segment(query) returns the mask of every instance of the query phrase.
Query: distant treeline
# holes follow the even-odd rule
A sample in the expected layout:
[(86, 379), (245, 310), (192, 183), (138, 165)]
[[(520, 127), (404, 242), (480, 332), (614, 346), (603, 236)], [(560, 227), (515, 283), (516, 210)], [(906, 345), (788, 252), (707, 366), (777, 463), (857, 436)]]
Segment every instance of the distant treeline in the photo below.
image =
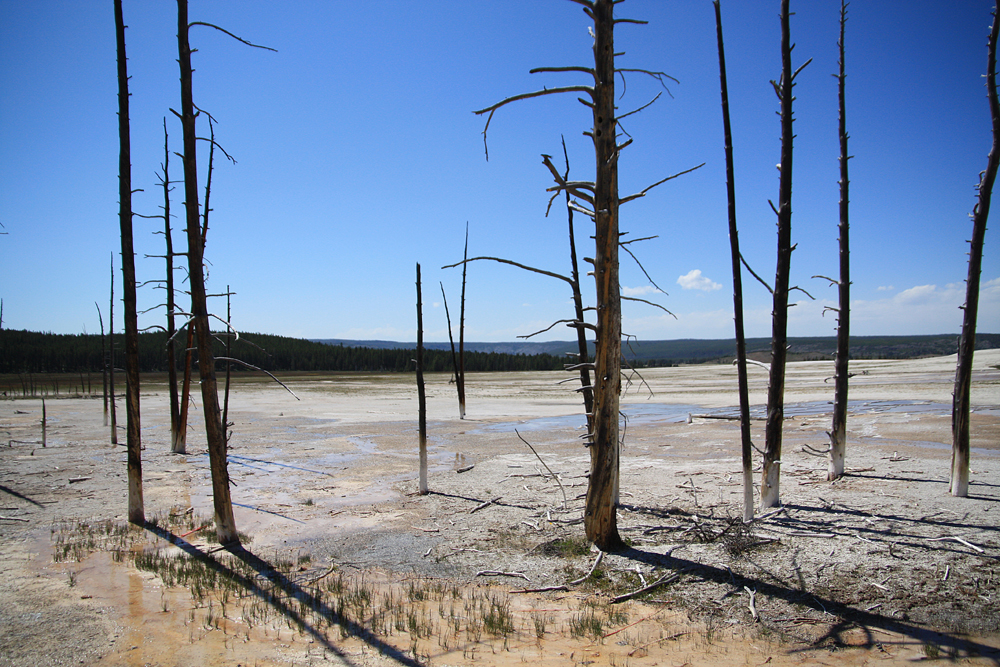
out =
[[(232, 357), (267, 371), (361, 371), (402, 372), (415, 370), (415, 349), (378, 349), (325, 344), (299, 339), (263, 334), (241, 334), (240, 339), (232, 342)], [(103, 366), (101, 336), (93, 334), (67, 335), (0, 329), (0, 373), (67, 373), (100, 372)], [(465, 353), (465, 367), (468, 372), (561, 370), (567, 358), (546, 354), (524, 354), (473, 352)], [(166, 346), (168, 337), (162, 332), (150, 332), (139, 335), (140, 372), (159, 372), (167, 370)], [(450, 372), (452, 368), (451, 350), (425, 350), (424, 363), (426, 372)], [(115, 334), (116, 368), (124, 365), (122, 334)], [(181, 369), (184, 356), (180, 353), (187, 341), (183, 334), (175, 338), (178, 354), (178, 364)], [(225, 343), (217, 340), (215, 350), (217, 357), (225, 354)], [(234, 364), (234, 370), (245, 370)]]
[[(265, 334), (243, 334), (238, 341), (232, 341), (232, 356), (267, 371), (347, 371), (404, 372), (414, 370), (415, 346), (372, 341), (372, 346), (351, 346), (347, 341), (331, 344)], [(0, 373), (60, 373), (98, 372), (102, 369), (101, 336), (93, 334), (68, 335), (0, 329)], [(479, 350), (466, 350), (465, 365), (469, 372), (496, 371), (560, 370), (569, 359), (565, 354), (576, 347), (570, 343), (468, 343)], [(634, 341), (623, 343), (623, 355), (630, 365), (638, 367), (670, 366), (691, 363), (729, 363), (735, 354), (735, 342), (731, 340), (692, 340)], [(927, 335), (923, 336), (864, 336), (851, 338), (851, 357), (855, 359), (901, 359), (956, 354), (958, 335)], [(166, 371), (166, 334), (161, 331), (140, 334), (139, 348), (141, 372)], [(837, 345), (834, 337), (789, 338), (789, 360), (830, 360)], [(425, 349), (425, 367), (428, 372), (451, 372), (452, 366), (451, 351), (438, 343), (435, 349)], [(766, 362), (770, 359), (770, 339), (752, 338), (747, 341), (749, 357)], [(976, 349), (1000, 348), (1000, 334), (977, 334)], [(122, 368), (123, 335), (116, 334), (116, 366)], [(186, 339), (182, 334), (176, 338), (179, 367)], [(216, 342), (216, 355), (224, 355), (224, 343)]]

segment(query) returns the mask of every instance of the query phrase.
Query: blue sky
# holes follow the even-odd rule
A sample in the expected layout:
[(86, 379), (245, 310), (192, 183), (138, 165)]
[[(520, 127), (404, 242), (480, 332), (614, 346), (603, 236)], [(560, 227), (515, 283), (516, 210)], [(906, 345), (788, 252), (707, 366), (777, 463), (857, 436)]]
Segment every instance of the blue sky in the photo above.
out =
[[(565, 210), (558, 206), (545, 218), (550, 177), (539, 155), (561, 156), (560, 135), (566, 135), (573, 178), (593, 178), (588, 111), (570, 94), (523, 101), (497, 111), (489, 131), (489, 162), (483, 154), (483, 119), (470, 112), (517, 93), (587, 81), (574, 74), (528, 74), (533, 66), (592, 65), (587, 16), (569, 0), (302, 2), (191, 0), (189, 20), (213, 23), (278, 53), (248, 48), (209, 28), (193, 27), (195, 103), (217, 118), (216, 138), (238, 162), (216, 161), (207, 251), (211, 292), (234, 291), (234, 325), (242, 330), (315, 338), (415, 340), (415, 262), (423, 266), (426, 339), (447, 340), (439, 280), (457, 320), (461, 271), (439, 267), (459, 260), (467, 221), (470, 255), (499, 256), (562, 274), (569, 271)], [(855, 0), (850, 6), (847, 38), (848, 120), (851, 143), (852, 332), (859, 335), (959, 332), (976, 183), (991, 143), (984, 82), (991, 1)], [(0, 0), (0, 241), (4, 327), (65, 333), (97, 332), (96, 300), (106, 312), (111, 256), (118, 267), (116, 70), (112, 1)], [(621, 209), (621, 228), (633, 237), (659, 236), (632, 247), (664, 294), (656, 294), (640, 269), (623, 254), (621, 280), (624, 293), (655, 300), (677, 315), (677, 320), (643, 304), (624, 304), (623, 330), (641, 339), (732, 338), (732, 299), (714, 14), (709, 0), (627, 0), (616, 15), (650, 21), (616, 28), (617, 66), (665, 71), (679, 80), (656, 104), (623, 122), (634, 143), (621, 155), (621, 196), (704, 161), (705, 167), (655, 189)], [(836, 301), (836, 290), (812, 275), (837, 275), (838, 170), (836, 69), (839, 1), (793, 1), (794, 64), (814, 59), (797, 79), (792, 281), (814, 295), (791, 310), (790, 335), (834, 335), (836, 322), (821, 310)], [(779, 143), (778, 101), (769, 82), (780, 73), (778, 1), (723, 0), (736, 169), (739, 227), (744, 254), (758, 273), (773, 281), (776, 237), (768, 199), (777, 199)], [(164, 115), (173, 151), (181, 145), (176, 47), (176, 4), (168, 0), (125, 0), (131, 98), (132, 157), (135, 212), (159, 214)], [(481, 261), (469, 266), (466, 339), (510, 341), (571, 315), (570, 295), (564, 282)], [(979, 331), (1000, 332), (1000, 262), (993, 228), (986, 237)], [(159, 221), (134, 220), (139, 280), (161, 278), (163, 245)], [(745, 274), (748, 336), (770, 336), (770, 295)], [(647, 76), (629, 74), (619, 112), (643, 105), (663, 88)], [(589, 220), (576, 216), (580, 255), (593, 255)], [(163, 292), (148, 285), (139, 291), (140, 309), (163, 303)], [(558, 327), (536, 339), (571, 339), (571, 331)], [(161, 323), (162, 309), (140, 316), (143, 327)], [(171, 158), (171, 179), (181, 179), (180, 159)], [(175, 218), (175, 239), (183, 247), (183, 222)], [(180, 187), (171, 204), (181, 214)]]

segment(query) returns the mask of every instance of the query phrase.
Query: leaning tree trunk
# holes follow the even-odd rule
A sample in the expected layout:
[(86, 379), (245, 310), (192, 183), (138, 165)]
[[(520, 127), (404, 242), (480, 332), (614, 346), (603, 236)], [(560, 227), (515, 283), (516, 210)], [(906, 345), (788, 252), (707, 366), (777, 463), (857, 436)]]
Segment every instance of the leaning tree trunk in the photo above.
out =
[(779, 485), (782, 439), (784, 387), (787, 352), (787, 329), (790, 261), (792, 252), (791, 233), (792, 157), (793, 153), (792, 104), (793, 75), (791, 67), (791, 52), (789, 18), (789, 0), (781, 0), (781, 29), (782, 71), (780, 83), (775, 85), (781, 101), (781, 152), (778, 215), (778, 235), (776, 274), (773, 292), (771, 359), (767, 406), (767, 413), (761, 494), (761, 508), (765, 509), (779, 504)]
[(593, 5), (596, 38), (594, 47), (595, 71), (593, 140), (595, 145), (596, 171), (594, 200), (596, 223), (595, 275), (597, 298), (597, 333), (595, 363), (594, 413), (590, 473), (584, 520), (587, 539), (603, 551), (619, 549), (622, 545), (617, 526), (616, 507), (614, 501), (619, 451), (619, 407), (621, 384), (621, 308), (618, 253), (619, 243), (616, 120), (614, 85), (615, 80), (613, 0), (597, 0)]
[(422, 314), (421, 283), (420, 264), (416, 263), (417, 317), (416, 375), (418, 394), (419, 482), (418, 490), (421, 495), (429, 494), (428, 481), (427, 439), (426, 408), (426, 398), (423, 373), (423, 337)]
[(144, 524), (144, 512), (141, 458), (140, 390), (135, 266), (132, 228), (129, 102), (127, 64), (123, 14), (121, 0), (114, 0), (116, 26), (120, 148), (119, 171), (120, 226), (122, 255), (125, 337), (127, 434), (128, 520), (135, 524)]
[(830, 441), (830, 458), (827, 480), (832, 481), (843, 476), (845, 467), (846, 433), (849, 381), (850, 282), (849, 241), (849, 216), (848, 137), (846, 126), (845, 67), (845, 29), (847, 14), (847, 0), (842, 0), (839, 47), (840, 53), (838, 82), (839, 98), (840, 181), (839, 224), (839, 252), (840, 270), (838, 284), (839, 295), (837, 349), (835, 363), (835, 396)]
[(203, 262), (204, 244), (199, 222), (196, 147), (196, 123), (192, 92), (191, 50), (188, 39), (187, 0), (178, 0), (178, 46), (181, 87), (181, 118), (183, 130), (183, 152), (187, 235), (192, 318), (196, 333), (203, 408), (205, 420), (211, 471), (217, 536), (221, 544), (239, 544), (232, 506), (227, 461), (225, 434), (220, 411), (211, 334), (208, 315)]
[[(580, 377), (587, 423), (588, 433), (593, 433), (594, 394), (590, 373), (589, 351), (585, 327), (577, 326), (578, 361), (577, 365)], [(568, 230), (571, 265), (571, 282), (576, 320), (581, 323), (585, 321), (582, 294), (580, 284), (578, 262), (575, 243), (574, 216), (569, 188), (564, 192), (568, 218)], [(568, 181), (570, 168), (564, 136), (562, 142), (566, 167), (565, 173), (563, 177), (564, 182)]]
[(716, 20), (720, 71), (721, 101), (723, 117), (727, 181), (728, 221), (733, 279), (734, 317), (737, 354), (738, 380), (738, 390), (740, 405), (741, 445), (744, 498), (743, 522), (752, 521), (754, 512), (752, 461), (752, 450), (746, 348), (744, 325), (741, 255), (739, 245), (736, 212), (733, 147), (728, 100), (728, 92), (720, 2), (714, 0)]
[(108, 334), (109, 346), (108, 368), (109, 382), (109, 398), (111, 418), (110, 426), (111, 434), (111, 445), (118, 445), (117, 430), (117, 417), (115, 391), (115, 370), (114, 339), (114, 320), (113, 316), (114, 296), (114, 270), (113, 257), (112, 255), (111, 268), (111, 276), (110, 280), (111, 284), (109, 310), (109, 330)]
[(107, 347), (102, 315), (99, 306), (95, 300), (95, 306), (98, 311), (101, 333), (102, 356), (101, 354), (102, 366), (103, 396), (103, 426), (108, 428), (108, 423), (109, 417), (108, 413), (109, 409), (108, 390), (108, 364)]
[(993, 187), (1000, 162), (1000, 103), (997, 96), (996, 79), (996, 53), (1000, 23), (995, 11), (988, 46), (987, 90), (992, 122), (993, 143), (989, 154), (987, 167), (982, 174), (978, 190), (978, 202), (973, 213), (973, 233), (970, 245), (966, 300), (963, 310), (963, 326), (959, 346), (952, 414), (953, 452), (951, 471), (950, 491), (953, 496), (964, 497), (968, 496), (970, 454), (969, 425), (971, 397), (971, 384), (977, 320), (983, 246)]

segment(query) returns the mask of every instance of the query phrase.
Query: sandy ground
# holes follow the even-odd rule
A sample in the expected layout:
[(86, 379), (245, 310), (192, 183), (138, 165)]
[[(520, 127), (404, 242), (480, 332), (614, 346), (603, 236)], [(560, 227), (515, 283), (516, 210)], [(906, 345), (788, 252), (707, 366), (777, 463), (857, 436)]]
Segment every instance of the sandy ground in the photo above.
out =
[[(142, 387), (145, 507), (157, 525), (117, 536), (126, 509), (125, 448), (110, 446), (99, 399), (47, 399), (47, 447), (41, 447), (40, 400), (7, 400), (0, 407), (0, 565), (0, 665), (240, 665), (537, 664), (541, 665), (902, 664), (933, 659), (1000, 666), (1000, 350), (976, 355), (970, 498), (949, 496), (950, 408), (955, 358), (853, 362), (846, 478), (825, 482), (826, 460), (803, 449), (825, 447), (832, 393), (831, 362), (789, 364), (780, 512), (767, 513), (748, 529), (742, 526), (738, 423), (713, 417), (735, 413), (735, 370), (724, 365), (650, 369), (633, 378), (622, 404), (627, 419), (618, 522), (629, 549), (601, 559), (584, 544), (581, 516), (590, 456), (579, 440), (583, 423), (578, 397), (559, 373), (477, 374), (469, 377), (467, 419), (459, 420), (454, 388), (445, 376), (428, 377), (430, 496), (416, 496), (416, 393), (412, 374), (283, 377), (298, 399), (266, 380), (243, 380), (232, 395), (230, 467), (238, 528), (251, 540), (234, 554), (219, 550), (198, 528), (211, 516), (210, 482), (199, 409), (192, 413), (188, 455), (169, 454), (165, 387), (149, 383)], [(183, 583), (162, 562), (198, 562), (229, 583)], [(751, 368), (751, 403), (765, 402), (766, 372)], [(611, 600), (660, 579), (664, 582), (636, 600)], [(514, 429), (533, 445), (558, 482), (519, 439)], [(754, 425), (755, 443), (763, 443), (763, 421)], [(162, 557), (161, 570), (147, 564), (151, 556)]]

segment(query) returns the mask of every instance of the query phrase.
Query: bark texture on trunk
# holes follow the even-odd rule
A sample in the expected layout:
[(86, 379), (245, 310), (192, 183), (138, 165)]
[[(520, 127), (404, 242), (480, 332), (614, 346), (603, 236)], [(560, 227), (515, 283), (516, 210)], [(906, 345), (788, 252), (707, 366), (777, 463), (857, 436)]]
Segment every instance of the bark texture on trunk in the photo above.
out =
[(744, 496), (743, 519), (747, 523), (753, 519), (754, 509), (752, 446), (751, 436), (746, 347), (742, 293), (742, 271), (736, 213), (733, 147), (728, 98), (728, 91), (720, 1), (714, 0), (719, 58), (721, 100), (723, 115), (727, 183), (728, 221), (733, 279), (734, 319), (737, 353), (738, 390), (740, 406), (741, 448)]
[(771, 356), (765, 434), (765, 447), (761, 488), (761, 508), (766, 509), (779, 504), (779, 486), (782, 440), (784, 388), (787, 351), (787, 335), (788, 301), (792, 247), (791, 240), (791, 223), (792, 167), (793, 145), (792, 112), (793, 90), (789, 17), (789, 0), (781, 0), (781, 46), (782, 72), (778, 90), (781, 101), (781, 153), (779, 190), (776, 276), (773, 291)]
[(614, 497), (618, 467), (619, 445), (619, 408), (621, 384), (621, 306), (618, 270), (619, 237), (617, 164), (618, 148), (616, 139), (613, 0), (596, 0), (593, 8), (596, 37), (594, 46), (595, 70), (593, 139), (596, 159), (595, 202), (596, 231), (595, 275), (597, 296), (597, 335), (595, 361), (594, 413), (590, 473), (584, 521), (587, 538), (603, 551), (613, 551), (621, 548)]
[(970, 245), (966, 300), (963, 309), (963, 325), (959, 346), (952, 414), (953, 452), (951, 471), (950, 491), (953, 496), (966, 497), (968, 493), (970, 456), (969, 425), (972, 374), (984, 239), (991, 201), (992, 191), (1000, 162), (1000, 103), (998, 99), (996, 85), (996, 52), (1000, 25), (995, 11), (988, 44), (987, 92), (991, 114), (993, 143), (989, 154), (987, 167), (982, 174), (978, 190), (978, 202), (973, 213), (973, 233)]
[(128, 520), (135, 524), (145, 523), (142, 480), (141, 451), (140, 388), (136, 284), (132, 227), (129, 101), (125, 30), (121, 0), (115, 0), (114, 5), (116, 26), (120, 148), (119, 165), (120, 232), (121, 238), (124, 308), (127, 432)]
[(426, 405), (426, 398), (423, 373), (423, 336), (422, 313), (421, 278), (420, 265), (418, 262), (416, 266), (417, 316), (416, 375), (418, 394), (418, 427), (419, 449), (419, 477), (418, 490), (421, 495), (425, 495), (429, 492), (428, 481), (427, 438)]
[(224, 426), (222, 422), (207, 305), (203, 261), (204, 245), (199, 218), (197, 161), (196, 156), (196, 121), (193, 104), (191, 54), (188, 38), (187, 0), (178, 0), (178, 46), (181, 86), (181, 118), (183, 130), (183, 150), (187, 236), (188, 240), (189, 275), (192, 302), (191, 309), (197, 342), (199, 370), (211, 472), (217, 537), (222, 545), (239, 544), (231, 500)]
[(845, 29), (847, 14), (847, 2), (842, 0), (839, 45), (840, 54), (838, 84), (840, 159), (839, 245), (838, 320), (837, 350), (835, 361), (835, 396), (830, 439), (830, 453), (828, 480), (832, 481), (842, 476), (845, 468), (846, 433), (849, 380), (850, 310), (849, 214), (848, 137), (846, 126), (846, 114)]

